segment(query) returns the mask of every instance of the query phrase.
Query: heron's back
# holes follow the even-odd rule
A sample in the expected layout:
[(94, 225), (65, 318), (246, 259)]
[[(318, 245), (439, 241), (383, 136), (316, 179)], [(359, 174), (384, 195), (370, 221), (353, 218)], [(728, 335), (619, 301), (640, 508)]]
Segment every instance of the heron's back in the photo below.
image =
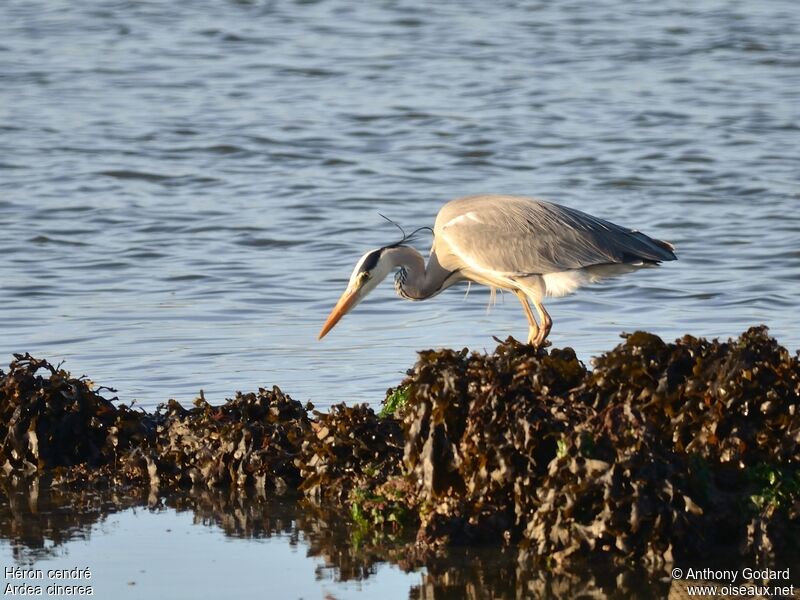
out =
[(434, 247), (443, 265), (453, 268), (458, 262), (476, 268), (514, 274), (550, 274), (600, 265), (624, 264), (629, 265), (655, 264), (676, 259), (671, 244), (568, 207), (540, 200), (516, 196), (480, 195), (455, 199), (444, 205), (437, 216), (434, 228), (435, 238)]

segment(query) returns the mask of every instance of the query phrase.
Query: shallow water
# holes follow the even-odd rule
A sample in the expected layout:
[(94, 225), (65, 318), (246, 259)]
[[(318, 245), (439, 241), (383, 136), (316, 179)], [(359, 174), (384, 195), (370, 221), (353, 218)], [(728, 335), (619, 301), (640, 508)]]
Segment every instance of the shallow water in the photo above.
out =
[[(515, 298), (506, 296), (488, 315), (486, 290), (456, 288), (429, 302), (411, 304), (397, 299), (388, 281), (320, 343), (315, 336), (362, 252), (395, 240), (398, 232), (377, 214), (382, 213), (410, 228), (431, 224), (439, 207), (450, 198), (481, 191), (539, 195), (676, 243), (680, 260), (551, 301), (554, 346), (572, 345), (585, 361), (616, 343), (619, 332), (645, 328), (669, 339), (685, 334), (727, 337), (763, 321), (789, 349), (800, 347), (800, 327), (795, 316), (800, 288), (798, 132), (800, 128), (800, 14), (791, 0), (636, 4), (621, 2), (460, 3), (267, 1), (73, 2), (58, 0), (4, 0), (0, 10), (0, 360), (27, 350), (118, 390), (119, 399), (151, 408), (170, 397), (189, 402), (202, 387), (210, 401), (276, 383), (294, 397), (324, 407), (339, 401), (377, 403), (413, 362), (415, 350), (433, 346), (493, 348), (493, 336), (526, 336), (526, 322)], [(228, 551), (229, 543), (209, 535), (205, 542), (210, 554)]]

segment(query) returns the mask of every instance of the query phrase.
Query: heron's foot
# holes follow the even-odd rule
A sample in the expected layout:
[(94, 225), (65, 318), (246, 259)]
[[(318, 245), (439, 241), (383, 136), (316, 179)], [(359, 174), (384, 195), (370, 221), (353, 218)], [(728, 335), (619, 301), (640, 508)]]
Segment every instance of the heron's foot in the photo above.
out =
[(544, 348), (549, 346), (552, 344), (547, 340), (545, 335), (542, 335), (544, 331), (540, 329), (534, 333), (531, 329), (531, 333), (528, 337), (527, 342), (528, 345), (531, 345), (536, 348)]
[(537, 350), (543, 350), (553, 344), (549, 341), (545, 340), (545, 341), (538, 343), (529, 343), (530, 346)]
[(526, 342), (527, 345), (532, 347), (535, 349), (543, 349), (549, 346), (551, 346), (551, 342), (544, 340), (546, 341), (537, 342), (536, 340), (530, 341), (530, 340)]
[(546, 332), (542, 329), (540, 329), (537, 336), (533, 339), (529, 338), (528, 343), (538, 349), (543, 349), (553, 344), (550, 341), (546, 339)]
[[(496, 336), (491, 337), (499, 344), (523, 345), (524, 344), (513, 336), (508, 336), (507, 340), (502, 340)], [(529, 341), (525, 343), (530, 343)]]

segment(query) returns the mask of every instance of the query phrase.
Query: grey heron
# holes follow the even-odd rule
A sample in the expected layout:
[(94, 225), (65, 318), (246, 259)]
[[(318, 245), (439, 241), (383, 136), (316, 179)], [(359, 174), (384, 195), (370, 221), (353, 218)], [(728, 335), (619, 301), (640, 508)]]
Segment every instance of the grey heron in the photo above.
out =
[[(541, 302), (545, 296), (565, 296), (585, 284), (675, 259), (674, 248), (671, 244), (568, 207), (537, 199), (502, 195), (476, 195), (453, 200), (445, 204), (438, 213), (433, 230), (434, 239), (427, 265), (419, 251), (407, 245), (406, 235), (400, 242), (366, 252), (355, 266), (346, 289), (333, 309), (319, 334), (320, 340), (390, 273), (396, 270), (395, 287), (399, 296), (411, 300), (424, 300), (435, 296), (458, 282), (469, 281), (513, 292), (521, 303), (529, 324), (528, 343), (538, 347), (543, 346), (552, 326), (552, 319)], [(529, 304), (534, 306), (539, 317), (538, 324)]]

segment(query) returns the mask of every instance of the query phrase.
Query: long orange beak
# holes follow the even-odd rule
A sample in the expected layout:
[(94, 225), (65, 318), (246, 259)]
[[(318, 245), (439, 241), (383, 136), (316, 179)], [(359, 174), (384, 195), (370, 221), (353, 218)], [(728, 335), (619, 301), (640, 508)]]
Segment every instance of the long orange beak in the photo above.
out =
[(318, 336), (318, 340), (322, 339), (338, 322), (352, 307), (358, 297), (360, 288), (347, 289), (342, 295), (328, 317)]

